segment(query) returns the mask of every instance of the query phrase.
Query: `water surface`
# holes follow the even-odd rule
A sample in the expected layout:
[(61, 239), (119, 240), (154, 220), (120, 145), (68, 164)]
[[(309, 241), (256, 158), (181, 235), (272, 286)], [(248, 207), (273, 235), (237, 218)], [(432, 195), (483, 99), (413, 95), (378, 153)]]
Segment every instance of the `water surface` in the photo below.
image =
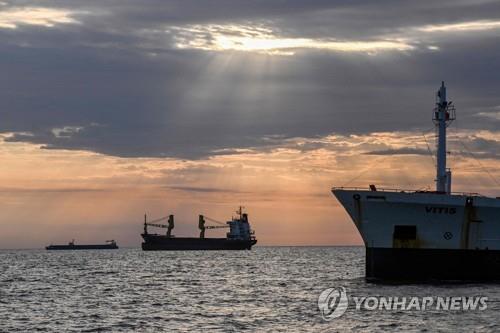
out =
[[(216, 332), (342, 332), (346, 331), (369, 332), (398, 332), (402, 331), (423, 332), (455, 332), (460, 331), (491, 332), (500, 330), (500, 317), (499, 313), (500, 285), (489, 284), (396, 286), (369, 284), (364, 281), (364, 249), (360, 247), (256, 247), (251, 251), (144, 252), (139, 249), (125, 249), (102, 251), (58, 251), (30, 250), (0, 251), (0, 332), (56, 331), (95, 332), (101, 331), (122, 332), (189, 332), (193, 331)], [(317, 307), (317, 299), (322, 290), (331, 287), (345, 287), (351, 296), (468, 296), (483, 295), (488, 297), (488, 309), (484, 311), (356, 311), (352, 305), (343, 316), (327, 323), (322, 319)]]

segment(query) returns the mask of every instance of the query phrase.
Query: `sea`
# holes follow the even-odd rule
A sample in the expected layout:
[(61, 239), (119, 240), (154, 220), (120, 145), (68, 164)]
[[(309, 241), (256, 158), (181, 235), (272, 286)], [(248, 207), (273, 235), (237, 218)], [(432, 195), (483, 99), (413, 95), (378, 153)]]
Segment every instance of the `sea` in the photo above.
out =
[[(0, 250), (0, 332), (286, 332), (500, 332), (500, 284), (421, 284), (395, 285), (367, 283), (364, 278), (364, 248), (358, 247), (256, 247), (249, 251), (206, 251), (144, 252), (136, 248), (125, 248), (117, 250), (56, 251), (34, 250)], [(487, 308), (461, 309), (427, 307), (410, 307), (381, 308), (376, 306), (380, 299), (416, 300), (421, 303), (424, 298), (449, 300), (481, 297)], [(328, 317), (331, 311), (321, 311), (317, 299), (326, 290), (342, 290), (348, 297), (348, 306), (342, 314), (334, 318)], [(368, 301), (357, 308), (355, 297), (358, 301), (364, 298)], [(335, 299), (327, 305), (334, 307), (337, 303)]]

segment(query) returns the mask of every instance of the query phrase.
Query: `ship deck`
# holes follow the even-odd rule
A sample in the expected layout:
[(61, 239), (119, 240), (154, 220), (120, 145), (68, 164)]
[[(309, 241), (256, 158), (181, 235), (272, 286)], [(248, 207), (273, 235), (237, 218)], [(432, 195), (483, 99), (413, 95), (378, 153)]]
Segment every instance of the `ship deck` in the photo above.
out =
[[(331, 189), (332, 191), (339, 190), (353, 191), (376, 192), (386, 192), (395, 193), (418, 194), (426, 194), (447, 195), (469, 197), (478, 197), (491, 198), (476, 192), (453, 192), (449, 193), (436, 191), (424, 190), (418, 190), (398, 188), (378, 188), (378, 187), (374, 190), (364, 187), (346, 187), (340, 186), (342, 187), (332, 187)], [(496, 197), (496, 199), (500, 199), (500, 197)]]

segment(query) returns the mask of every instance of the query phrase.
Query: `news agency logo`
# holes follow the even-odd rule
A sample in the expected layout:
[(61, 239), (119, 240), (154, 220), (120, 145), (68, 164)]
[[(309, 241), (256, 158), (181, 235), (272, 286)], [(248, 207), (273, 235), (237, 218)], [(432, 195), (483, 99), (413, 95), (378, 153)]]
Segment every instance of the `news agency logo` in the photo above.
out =
[(380, 310), (381, 311), (483, 311), (487, 309), (488, 297), (480, 296), (445, 296), (405, 297), (379, 296), (363, 297), (348, 297), (345, 287), (339, 287), (335, 288), (329, 288), (322, 291), (318, 298), (318, 308), (324, 321), (330, 321), (343, 315), (349, 307), (349, 298), (354, 304), (355, 310), (372, 311)]
[(329, 321), (335, 318), (342, 316), (346, 311), (348, 307), (348, 298), (346, 290), (343, 286), (338, 288), (329, 288), (322, 291), (318, 298), (318, 307), (324, 320)]

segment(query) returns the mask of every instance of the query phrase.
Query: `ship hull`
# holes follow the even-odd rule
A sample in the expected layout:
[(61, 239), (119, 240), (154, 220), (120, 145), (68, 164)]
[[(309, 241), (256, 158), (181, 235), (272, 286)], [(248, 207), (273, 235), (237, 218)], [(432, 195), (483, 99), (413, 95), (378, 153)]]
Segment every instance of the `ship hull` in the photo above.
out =
[(177, 237), (169, 237), (162, 235), (146, 235), (142, 234), (144, 241), (141, 248), (145, 251), (174, 251), (197, 250), (250, 250), (252, 246), (256, 244), (256, 239), (246, 240), (233, 240), (225, 238), (211, 238)]
[(333, 193), (351, 217), (363, 240), (366, 248), (366, 278), (371, 281), (384, 280), (396, 281), (455, 280), (500, 280), (500, 236), (500, 200), (496, 199), (464, 194), (453, 195), (429, 192), (371, 191), (356, 189), (333, 189)]
[(118, 249), (118, 246), (113, 244), (98, 244), (94, 245), (51, 245), (46, 247), (46, 250), (103, 250)]
[(395, 248), (367, 248), (366, 250), (366, 280), (374, 282), (401, 282), (424, 281), (500, 281), (500, 250), (427, 249)]

